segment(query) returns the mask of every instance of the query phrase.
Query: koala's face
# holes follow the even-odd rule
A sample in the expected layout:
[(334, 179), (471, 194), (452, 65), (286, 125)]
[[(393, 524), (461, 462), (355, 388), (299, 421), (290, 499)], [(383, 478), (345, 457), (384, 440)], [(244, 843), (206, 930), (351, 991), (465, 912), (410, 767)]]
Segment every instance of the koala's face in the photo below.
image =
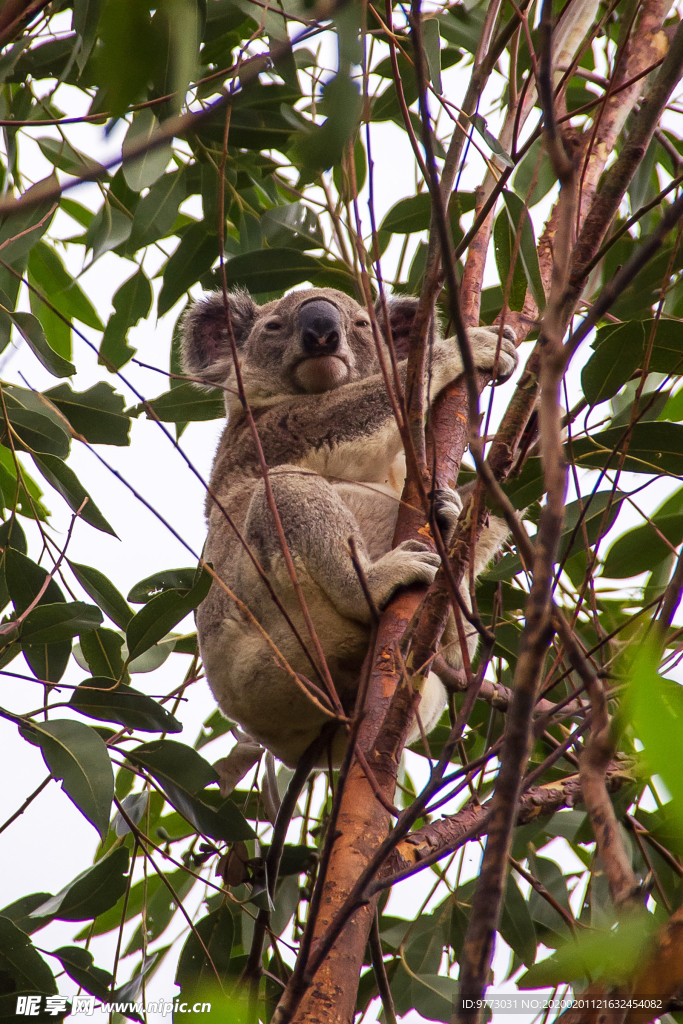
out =
[(322, 393), (371, 375), (379, 370), (373, 333), (368, 313), (349, 296), (333, 289), (310, 289), (295, 292), (259, 307), (246, 291), (234, 291), (227, 297), (228, 316), (222, 294), (216, 293), (197, 303), (190, 309), (184, 321), (183, 360), (186, 371), (206, 384), (235, 388), (235, 375), (230, 334), (236, 342), (245, 389), (251, 402), (270, 404), (277, 396)]
[(249, 390), (264, 395), (271, 393), (322, 393), (376, 372), (378, 368), (375, 345), (368, 313), (346, 295), (330, 289), (316, 289), (294, 293), (260, 308), (242, 348), (245, 383), (249, 380)]

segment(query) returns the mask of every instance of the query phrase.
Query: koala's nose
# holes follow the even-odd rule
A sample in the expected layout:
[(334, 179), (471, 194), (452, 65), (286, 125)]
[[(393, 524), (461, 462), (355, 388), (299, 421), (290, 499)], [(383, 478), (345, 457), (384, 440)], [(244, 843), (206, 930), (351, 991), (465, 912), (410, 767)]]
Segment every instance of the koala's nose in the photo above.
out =
[(316, 300), (307, 303), (300, 308), (299, 315), (299, 325), (301, 333), (301, 342), (304, 352), (309, 356), (334, 354), (339, 348), (341, 320), (338, 309), (331, 303), (325, 300)]

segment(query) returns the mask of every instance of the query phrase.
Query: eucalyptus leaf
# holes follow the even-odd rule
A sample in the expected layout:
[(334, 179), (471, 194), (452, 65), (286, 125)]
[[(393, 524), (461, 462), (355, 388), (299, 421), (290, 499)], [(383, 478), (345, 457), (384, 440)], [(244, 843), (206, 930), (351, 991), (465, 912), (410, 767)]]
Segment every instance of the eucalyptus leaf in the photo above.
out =
[(65, 792), (79, 810), (94, 826), (103, 838), (107, 833), (114, 788), (113, 772), (106, 746), (95, 730), (79, 722), (65, 719), (46, 722), (33, 721), (20, 727), (20, 733), (27, 740), (40, 748), (47, 766), (53, 776), (61, 781)]

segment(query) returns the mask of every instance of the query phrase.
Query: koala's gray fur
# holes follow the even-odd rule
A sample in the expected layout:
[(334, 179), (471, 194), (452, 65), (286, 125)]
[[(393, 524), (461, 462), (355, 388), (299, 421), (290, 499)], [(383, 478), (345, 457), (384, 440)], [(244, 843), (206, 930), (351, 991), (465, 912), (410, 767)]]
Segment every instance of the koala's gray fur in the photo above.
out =
[[(236, 395), (229, 329), (237, 344), (244, 387), (257, 426), (278, 511), (303, 593), (341, 700), (350, 714), (369, 638), (370, 610), (349, 555), (348, 539), (353, 536), (373, 600), (381, 609), (400, 585), (433, 581), (440, 558), (421, 542), (407, 542), (390, 549), (406, 470), (402, 445), (379, 365), (368, 314), (352, 298), (331, 288), (295, 292), (259, 307), (245, 290), (229, 294), (229, 325), (222, 296), (218, 292), (193, 305), (185, 319), (183, 356), (186, 374), (225, 388), (228, 421), (217, 450), (210, 489), (235, 522), (301, 636), (310, 640), (285, 563), (268, 502), (253, 438)], [(200, 648), (208, 680), (222, 711), (287, 764), (294, 765), (327, 719), (321, 709), (277, 662), (271, 645), (216, 581), (197, 613)], [(240, 601), (244, 602), (295, 672), (320, 686), (309, 661), (220, 506), (207, 499), (209, 531), (204, 556)], [(498, 381), (506, 380), (517, 365), (513, 335), (505, 331), (500, 348), (497, 329), (479, 328), (469, 332), (475, 363), (481, 370), (493, 370), (497, 353)], [(463, 371), (457, 341), (436, 339), (431, 352), (430, 390), (432, 399)], [(436, 724), (446, 703), (445, 692), (436, 674), (430, 673), (422, 696), (419, 715), (427, 733)], [(488, 563), (508, 532), (502, 521), (492, 519), (477, 546), (475, 573)], [(400, 345), (407, 335), (417, 300), (390, 300), (388, 313)], [(437, 494), (439, 519), (452, 530), (462, 503), (456, 491)], [(445, 657), (458, 668), (462, 661), (453, 621), (444, 634)], [(332, 756), (338, 761), (345, 740), (340, 734)], [(420, 735), (415, 724), (408, 742)], [(475, 634), (470, 639), (471, 654), (476, 646)], [(398, 366), (405, 379), (405, 359)]]

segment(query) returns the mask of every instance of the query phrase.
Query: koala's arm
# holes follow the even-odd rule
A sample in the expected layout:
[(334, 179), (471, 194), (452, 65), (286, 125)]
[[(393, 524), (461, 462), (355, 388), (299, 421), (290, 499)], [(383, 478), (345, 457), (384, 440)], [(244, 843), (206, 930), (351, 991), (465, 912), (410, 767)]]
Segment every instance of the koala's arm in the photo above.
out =
[[(301, 395), (288, 402), (286, 409), (278, 406), (263, 411), (258, 419), (265, 429), (260, 431), (268, 465), (297, 464), (330, 477), (374, 481), (381, 479), (381, 469), (391, 463), (401, 450), (402, 444), (383, 375), (376, 374), (320, 395)], [(498, 364), (498, 382), (507, 379), (517, 365), (513, 334), (505, 333), (499, 348), (497, 329), (477, 328), (469, 331), (475, 364), (480, 370), (491, 371)], [(463, 367), (456, 339), (437, 341), (432, 350), (432, 361), (425, 385), (425, 400), (434, 398), (452, 381), (462, 374)], [(405, 386), (407, 360), (402, 360), (398, 366), (401, 383)]]

